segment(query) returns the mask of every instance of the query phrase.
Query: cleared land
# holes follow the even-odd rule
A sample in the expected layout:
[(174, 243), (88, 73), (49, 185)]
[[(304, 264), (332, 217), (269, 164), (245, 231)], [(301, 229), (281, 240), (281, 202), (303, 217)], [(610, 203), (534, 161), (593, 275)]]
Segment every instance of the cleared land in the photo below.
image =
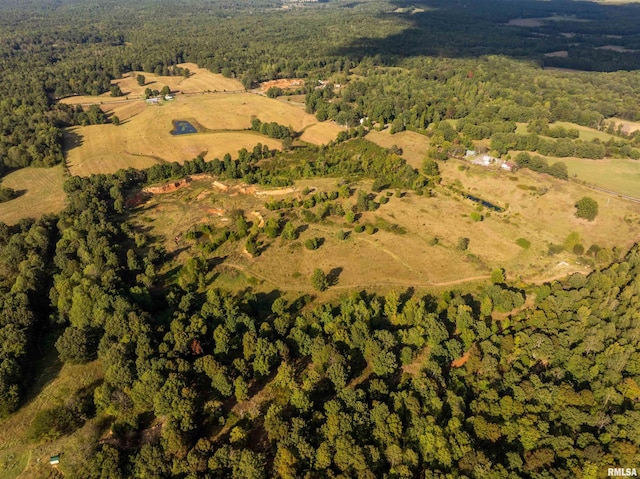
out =
[[(69, 104), (122, 103), (135, 98), (142, 98), (146, 88), (161, 90), (166, 84), (172, 92), (179, 92), (185, 94), (193, 94), (205, 92), (217, 92), (244, 91), (242, 84), (237, 80), (224, 77), (220, 74), (215, 74), (192, 63), (184, 63), (177, 66), (189, 69), (191, 73), (188, 78), (181, 76), (162, 76), (144, 72), (134, 72), (128, 73), (121, 79), (112, 80), (112, 84), (120, 86), (123, 96), (114, 98), (108, 92), (98, 96), (75, 96), (62, 99), (61, 102)], [(145, 76), (145, 84), (141, 86), (137, 83), (137, 74)]]
[(371, 131), (367, 134), (366, 139), (384, 148), (389, 148), (395, 145), (403, 149), (402, 157), (406, 159), (409, 164), (415, 168), (420, 168), (424, 159), (426, 156), (429, 144), (429, 138), (416, 132), (406, 131), (391, 135), (389, 128), (382, 131)]
[[(460, 170), (463, 162), (452, 160), (441, 165), (445, 184), (451, 184), (472, 194), (507, 208), (505, 214), (482, 210), (484, 221), (472, 221), (471, 214), (478, 209), (476, 204), (443, 186), (436, 187), (434, 197), (419, 196), (407, 191), (400, 197), (394, 196), (375, 211), (363, 213), (357, 223), (377, 225), (375, 234), (357, 233), (338, 216), (319, 223), (305, 223), (294, 209), (294, 224), (301, 227), (300, 238), (294, 241), (260, 239), (263, 243), (261, 254), (253, 259), (245, 253), (243, 240), (224, 244), (215, 254), (209, 278), (215, 285), (240, 289), (250, 286), (261, 290), (312, 291), (309, 279), (314, 268), (318, 267), (337, 276), (337, 283), (329, 290), (335, 292), (355, 288), (414, 287), (419, 288), (448, 287), (485, 279), (493, 268), (505, 267), (510, 278), (519, 277), (531, 281), (540, 281), (589, 270), (574, 254), (565, 251), (549, 256), (549, 245), (563, 245), (571, 233), (577, 233), (586, 251), (593, 243), (604, 247), (629, 246), (635, 241), (640, 220), (640, 205), (589, 189), (577, 184), (526, 171), (515, 174), (476, 167)], [(265, 200), (250, 190), (243, 194), (233, 188), (226, 191), (215, 187), (211, 179), (199, 181), (172, 193), (153, 196), (137, 213), (137, 223), (164, 241), (168, 251), (180, 251), (177, 262), (185, 262), (193, 253), (193, 244), (180, 236), (197, 223), (212, 223), (220, 232), (230, 224), (229, 211), (242, 209), (248, 221), (258, 222), (277, 215), (264, 207)], [(594, 222), (575, 219), (574, 203), (587, 194), (600, 203), (600, 213)], [(336, 179), (315, 179), (298, 182), (295, 191), (281, 190), (282, 196), (301, 197), (305, 187), (322, 191), (336, 190)], [(305, 240), (314, 237), (323, 238), (323, 244), (318, 250), (310, 251), (304, 247)], [(459, 251), (456, 246), (459, 237), (470, 238), (468, 251)], [(517, 238), (524, 238), (532, 244), (526, 250), (515, 243)], [(339, 240), (336, 235), (339, 230), (350, 231), (347, 240)], [(370, 181), (352, 186), (370, 192)], [(353, 197), (348, 200), (340, 200), (347, 209), (354, 201)], [(392, 232), (391, 225), (396, 225), (396, 232)]]
[(560, 126), (566, 129), (575, 129), (579, 131), (579, 139), (586, 141), (590, 141), (596, 139), (605, 142), (616, 138), (615, 136), (606, 132), (569, 122), (563, 122), (559, 121), (551, 124), (551, 126)]
[[(248, 284), (262, 283), (267, 290), (278, 288), (283, 290), (312, 291), (309, 278), (315, 267), (335, 272), (339, 278), (337, 289), (383, 286), (426, 287), (442, 282), (481, 276), (486, 273), (452, 248), (448, 240), (443, 240), (441, 245), (433, 246), (429, 242), (437, 225), (422, 223), (412, 230), (407, 228), (416, 222), (415, 215), (429, 203), (429, 199), (408, 194), (402, 198), (392, 197), (389, 203), (380, 207), (377, 211), (364, 213), (358, 222), (378, 225), (378, 231), (372, 235), (352, 231), (342, 218), (334, 217), (323, 223), (306, 224), (298, 219), (293, 223), (303, 228), (298, 240), (288, 241), (278, 238), (268, 243), (259, 257), (249, 258), (244, 252), (244, 241), (224, 245), (216, 254), (224, 260), (215, 267), (213, 276), (218, 285), (244, 287)], [(224, 192), (214, 187), (212, 181), (202, 180), (170, 194), (153, 196), (149, 202), (141, 206), (137, 216), (141, 227), (152, 227), (152, 234), (165, 239), (165, 246), (170, 251), (185, 248), (185, 240), (173, 241), (177, 236), (198, 223), (211, 223), (222, 229), (229, 224), (228, 211), (242, 208), (248, 221), (258, 221), (259, 217), (267, 219), (277, 214), (264, 208), (264, 203), (275, 196), (262, 198), (255, 194), (239, 194), (234, 190)], [(335, 179), (316, 179), (297, 182), (297, 191), (280, 196), (301, 196), (300, 191), (306, 187), (328, 192), (337, 188)], [(319, 250), (311, 251), (304, 248), (304, 240), (314, 237), (324, 238)], [(396, 224), (407, 229), (405, 235), (384, 231), (384, 225)], [(346, 240), (337, 240), (336, 233), (342, 229), (351, 231)], [(193, 253), (188, 250), (180, 254), (179, 261), (186, 261)], [(360, 185), (365, 191), (369, 191), (370, 183)], [(341, 200), (351, 204), (355, 199)]]
[(565, 158), (561, 160), (566, 163), (568, 167), (570, 175), (576, 175), (578, 179), (585, 181), (590, 184), (631, 196), (640, 197), (640, 162), (628, 159), (607, 158), (602, 160), (592, 160), (576, 158)]
[[(574, 129), (579, 131), (579, 139), (585, 141), (590, 141), (596, 139), (605, 142), (616, 138), (615, 136), (606, 132), (569, 122), (556, 121), (550, 124), (549, 127), (559, 126), (568, 129)], [(516, 133), (525, 135), (529, 133), (527, 130), (527, 123), (516, 123)], [(638, 126), (640, 129), (640, 122)]]
[(84, 365), (65, 365), (58, 371), (59, 365), (55, 351), (48, 356), (49, 363), (39, 378), (34, 389), (37, 396), (8, 418), (0, 421), (0, 479), (44, 477), (62, 477), (52, 475), (52, 469), (48, 462), (50, 457), (65, 452), (61, 459), (66, 462), (62, 467), (75, 463), (80, 458), (89, 456), (91, 445), (97, 441), (104, 425), (100, 426), (97, 419), (90, 420), (81, 428), (75, 432), (59, 439), (42, 442), (32, 442), (27, 439), (27, 433), (34, 418), (39, 411), (63, 405), (82, 388), (95, 387), (97, 381), (100, 381), (103, 374), (101, 364), (97, 361)]
[[(246, 130), (250, 127), (252, 117), (258, 117), (265, 122), (274, 122), (291, 127), (298, 132), (312, 126), (304, 140), (320, 144), (335, 138), (340, 128), (332, 124), (318, 124), (314, 117), (287, 103), (248, 93), (234, 94), (204, 94), (179, 97), (153, 106), (141, 101), (114, 106), (112, 112), (125, 120), (119, 127), (111, 124), (74, 127), (67, 132), (67, 164), (72, 175), (89, 175), (93, 173), (110, 173), (126, 167), (144, 168), (163, 161), (186, 161), (205, 151), (207, 159), (221, 157), (228, 152), (234, 155), (241, 148), (251, 148), (258, 143), (267, 144), (271, 148), (281, 148), (281, 142)], [(172, 120), (187, 120), (200, 130), (198, 134), (171, 136)]]
[(316, 145), (329, 143), (330, 141), (335, 140), (339, 132), (344, 129), (333, 122), (326, 121), (321, 123), (313, 124), (306, 128), (300, 138), (302, 140)]
[(0, 221), (9, 224), (14, 224), (24, 217), (30, 217), (37, 218), (48, 213), (55, 213), (61, 211), (65, 205), (65, 195), (63, 189), (65, 178), (62, 164), (52, 168), (24, 168), (11, 173), (2, 179), (2, 186), (12, 188), (18, 192), (19, 196), (13, 200), (0, 204)]
[[(581, 266), (575, 264), (576, 257), (568, 253), (548, 256), (549, 244), (562, 245), (571, 232), (577, 232), (585, 249), (594, 244), (604, 247), (630, 247), (637, 239), (637, 231), (640, 219), (640, 205), (566, 181), (524, 170), (513, 173), (493, 170), (478, 166), (472, 166), (460, 171), (461, 161), (450, 161), (440, 167), (446, 182), (458, 182), (467, 192), (502, 206), (508, 206), (507, 212), (476, 223), (467, 223), (463, 233), (471, 239), (470, 250), (490, 262), (493, 257), (499, 261), (495, 264), (506, 267), (507, 273), (533, 280), (561, 273), (570, 265), (581, 271)], [(584, 196), (589, 196), (598, 201), (600, 207), (598, 216), (593, 223), (575, 218), (575, 202)], [(461, 221), (453, 217), (441, 215), (442, 225), (448, 225), (450, 231), (456, 231), (453, 223)], [(522, 249), (514, 243), (517, 238), (526, 238), (532, 245), (527, 249)], [(466, 204), (472, 204), (466, 200), (460, 200)], [(538, 194), (546, 189), (546, 194)]]

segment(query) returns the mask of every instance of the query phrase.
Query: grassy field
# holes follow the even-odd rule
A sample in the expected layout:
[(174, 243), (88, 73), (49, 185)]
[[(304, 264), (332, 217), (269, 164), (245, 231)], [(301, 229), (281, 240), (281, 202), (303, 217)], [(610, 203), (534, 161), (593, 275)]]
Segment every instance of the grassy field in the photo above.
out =
[(640, 161), (626, 159), (610, 158), (606, 158), (602, 160), (594, 160), (575, 158), (563, 158), (562, 161), (566, 163), (571, 176), (576, 175), (578, 179), (597, 186), (631, 196), (640, 197)]
[[(167, 85), (173, 93), (193, 94), (205, 92), (244, 91), (244, 88), (240, 82), (234, 79), (226, 78), (220, 74), (214, 74), (205, 69), (200, 68), (194, 63), (184, 63), (177, 66), (189, 69), (191, 73), (188, 79), (181, 76), (161, 76), (145, 72), (130, 72), (120, 79), (113, 80), (112, 84), (119, 85), (124, 96), (113, 98), (108, 92), (98, 96), (74, 96), (60, 100), (62, 103), (73, 104), (96, 104), (121, 103), (127, 99), (142, 98), (146, 88), (160, 90)], [(145, 76), (145, 85), (139, 86), (136, 79), (138, 74)]]
[(0, 221), (9, 224), (15, 224), (22, 218), (27, 216), (37, 218), (47, 213), (56, 213), (64, 208), (65, 200), (63, 185), (65, 178), (62, 165), (51, 168), (24, 168), (13, 172), (2, 179), (2, 186), (12, 188), (18, 192), (20, 196), (10, 201), (0, 204)]
[(563, 122), (559, 121), (551, 124), (551, 126), (560, 126), (566, 129), (575, 129), (579, 131), (579, 139), (586, 141), (591, 141), (595, 139), (605, 142), (609, 141), (611, 139), (615, 139), (616, 137), (606, 132), (569, 122)]
[(311, 125), (306, 128), (301, 136), (301, 140), (314, 144), (326, 144), (335, 139), (340, 131), (343, 131), (343, 128), (332, 122), (325, 121), (323, 122)]
[(402, 157), (406, 159), (414, 168), (420, 168), (428, 150), (429, 142), (429, 138), (423, 135), (410, 131), (406, 131), (390, 135), (390, 129), (386, 129), (380, 132), (378, 131), (371, 131), (367, 134), (366, 139), (384, 148), (389, 148), (394, 145), (402, 148), (403, 152)]
[[(149, 105), (141, 101), (131, 102), (117, 106), (112, 111), (124, 121), (119, 127), (111, 124), (71, 128), (67, 132), (67, 162), (70, 172), (75, 175), (84, 175), (113, 172), (126, 167), (144, 168), (163, 161), (186, 161), (205, 151), (207, 160), (222, 156), (227, 152), (234, 154), (243, 147), (250, 149), (257, 143), (267, 144), (271, 148), (281, 148), (281, 142), (249, 131), (239, 131), (250, 127), (252, 116), (256, 116), (265, 122), (275, 122), (292, 127), (296, 132), (311, 127), (302, 139), (316, 143), (325, 143), (336, 136), (340, 128), (330, 123), (319, 125), (314, 117), (287, 103), (248, 93), (234, 94), (205, 94), (189, 96), (178, 96), (173, 100), (156, 105)], [(173, 120), (187, 120), (198, 126), (202, 133), (176, 136), (170, 134)]]
[[(300, 217), (293, 222), (303, 228), (297, 241), (266, 240), (260, 255), (252, 259), (244, 252), (244, 241), (226, 244), (218, 252), (208, 279), (216, 286), (241, 289), (249, 286), (266, 291), (274, 290), (312, 292), (309, 278), (314, 268), (332, 271), (338, 279), (333, 292), (360, 288), (453, 287), (470, 281), (486, 279), (493, 268), (505, 267), (510, 278), (518, 276), (531, 281), (548, 279), (590, 269), (579, 264), (575, 255), (565, 252), (552, 256), (548, 254), (549, 244), (562, 245), (571, 233), (576, 232), (585, 250), (594, 243), (604, 247), (620, 246), (627, 247), (637, 240), (637, 229), (640, 222), (640, 205), (588, 189), (580, 185), (525, 171), (514, 174), (477, 167), (460, 170), (461, 162), (453, 160), (440, 164), (445, 182), (506, 208), (504, 214), (482, 210), (483, 221), (473, 221), (471, 215), (478, 206), (443, 186), (436, 187), (434, 197), (419, 196), (405, 191), (401, 197), (393, 196), (375, 211), (361, 214), (358, 223), (377, 225), (375, 234), (357, 233), (342, 218), (332, 217), (325, 222), (304, 224)], [(153, 235), (163, 238), (168, 251), (180, 251), (178, 261), (183, 262), (194, 253), (188, 241), (174, 242), (174, 238), (198, 223), (210, 223), (221, 229), (229, 224), (228, 211), (242, 209), (248, 220), (267, 219), (277, 214), (264, 208), (265, 199), (231, 189), (226, 193), (212, 187), (212, 180), (203, 180), (169, 194), (155, 196), (137, 212), (137, 221), (141, 227), (150, 227)], [(574, 203), (587, 194), (600, 203), (600, 213), (594, 222), (575, 219)], [(315, 179), (298, 182), (295, 191), (282, 194), (301, 197), (304, 187), (325, 191), (336, 189), (337, 179)], [(323, 238), (323, 245), (315, 252), (305, 249), (304, 240), (313, 237)], [(456, 244), (460, 237), (470, 238), (468, 251), (457, 251)], [(532, 245), (526, 250), (515, 243), (517, 238), (526, 238)], [(338, 230), (350, 231), (347, 240), (336, 239)], [(353, 186), (370, 192), (370, 182)], [(396, 225), (403, 233), (389, 231), (388, 225)], [(352, 198), (343, 202), (345, 207), (354, 202)], [(546, 189), (545, 195), (533, 193)]]
[[(596, 139), (606, 143), (608, 140), (617, 138), (614, 135), (595, 129), (576, 124), (575, 123), (558, 121), (550, 124), (551, 127), (556, 126), (560, 126), (566, 129), (576, 129), (579, 133), (579, 139), (585, 141), (590, 141)], [(528, 134), (527, 127), (527, 123), (516, 123), (516, 133), (524, 135)]]
[(8, 418), (0, 421), (0, 479), (13, 479), (17, 478), (34, 479), (54, 477), (48, 461), (51, 456), (61, 454), (60, 470), (64, 472), (68, 465), (85, 458), (89, 453), (86, 448), (97, 439), (96, 435), (101, 432), (96, 419), (90, 420), (79, 430), (58, 440), (36, 442), (27, 438), (29, 428), (36, 414), (41, 410), (63, 405), (80, 389), (93, 384), (101, 379), (101, 367), (98, 361), (84, 365), (66, 365), (59, 369), (54, 352), (49, 355), (50, 363), (37, 380), (34, 389), (37, 396), (30, 400), (14, 414)]
[[(555, 256), (547, 256), (548, 244), (562, 244), (571, 232), (578, 232), (585, 250), (592, 244), (609, 247), (615, 246), (628, 247), (637, 241), (637, 230), (640, 217), (640, 205), (570, 182), (559, 180), (522, 169), (515, 174), (473, 166), (464, 170), (458, 169), (462, 162), (450, 161), (440, 167), (446, 182), (457, 183), (470, 193), (501, 206), (508, 206), (507, 212), (485, 220), (465, 229), (465, 234), (471, 238), (470, 249), (489, 262), (493, 258), (507, 268), (507, 272), (532, 279), (540, 278), (553, 273), (562, 261), (571, 262), (575, 259), (562, 254)], [(574, 218), (574, 203), (584, 196), (589, 196), (597, 200), (601, 210), (595, 221), (590, 222)], [(525, 250), (514, 244), (515, 240), (521, 237), (530, 241), (531, 247)], [(457, 219), (442, 215), (443, 225)], [(544, 188), (547, 192), (542, 195), (536, 193)]]

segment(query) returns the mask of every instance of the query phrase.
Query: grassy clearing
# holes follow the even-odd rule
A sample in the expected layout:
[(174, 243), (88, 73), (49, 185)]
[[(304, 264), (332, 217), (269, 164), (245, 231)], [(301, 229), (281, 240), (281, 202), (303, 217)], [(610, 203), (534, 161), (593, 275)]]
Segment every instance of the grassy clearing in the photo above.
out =
[(326, 144), (335, 139), (340, 131), (344, 129), (332, 122), (322, 122), (310, 126), (306, 128), (301, 136), (301, 140), (317, 145)]
[(579, 139), (586, 141), (591, 141), (595, 139), (605, 142), (616, 138), (615, 136), (605, 132), (592, 128), (587, 127), (573, 123), (569, 122), (563, 122), (560, 121), (552, 123), (551, 126), (560, 126), (566, 129), (575, 129), (579, 131)]
[[(234, 79), (226, 78), (219, 74), (214, 74), (205, 69), (199, 68), (195, 63), (185, 63), (178, 66), (190, 69), (191, 74), (188, 79), (181, 76), (162, 76), (144, 72), (130, 72), (120, 79), (113, 80), (111, 84), (118, 85), (125, 96), (116, 98), (110, 96), (109, 92), (96, 96), (74, 96), (60, 100), (62, 103), (87, 105), (87, 104), (119, 102), (126, 101), (127, 96), (130, 99), (143, 97), (146, 88), (160, 90), (166, 85), (175, 93), (192, 94), (208, 91), (215, 92), (244, 91), (244, 88), (240, 82)], [(136, 77), (139, 73), (145, 77), (145, 82), (143, 86), (138, 85)]]
[(592, 160), (576, 158), (565, 158), (561, 160), (567, 164), (570, 175), (576, 175), (579, 179), (603, 188), (612, 190), (620, 193), (638, 197), (640, 194), (640, 161), (627, 159), (609, 158), (601, 160)]
[[(208, 277), (215, 286), (239, 289), (250, 287), (262, 291), (275, 290), (314, 293), (309, 278), (316, 267), (335, 274), (337, 282), (326, 294), (335, 295), (352, 289), (419, 288), (457, 288), (465, 282), (486, 280), (494, 267), (505, 267), (509, 276), (537, 280), (566, 275), (576, 271), (587, 272), (588, 268), (577, 263), (575, 255), (563, 252), (553, 256), (548, 255), (549, 244), (562, 245), (571, 232), (577, 232), (585, 249), (594, 243), (604, 247), (629, 246), (635, 241), (640, 213), (640, 205), (606, 195), (576, 184), (525, 171), (514, 174), (477, 168), (460, 170), (458, 160), (441, 164), (444, 182), (508, 208), (504, 214), (481, 210), (484, 221), (473, 221), (470, 214), (477, 210), (477, 205), (444, 187), (435, 188), (436, 196), (430, 198), (406, 192), (400, 197), (393, 195), (388, 203), (371, 212), (364, 212), (356, 223), (378, 225), (375, 234), (357, 233), (338, 216), (319, 223), (304, 223), (300, 210), (292, 212), (294, 224), (303, 227), (296, 241), (262, 239), (261, 255), (251, 259), (244, 250), (244, 241), (224, 244), (215, 254)], [(163, 238), (168, 251), (181, 251), (176, 262), (181, 263), (195, 253), (189, 240), (173, 240), (197, 223), (207, 222), (221, 229), (229, 225), (228, 211), (235, 209), (243, 209), (248, 221), (254, 221), (255, 211), (265, 220), (277, 214), (264, 208), (265, 199), (251, 194), (225, 193), (211, 187), (214, 180), (203, 180), (173, 193), (153, 197), (137, 214), (137, 223), (142, 227), (150, 227), (153, 235)], [(585, 194), (594, 197), (600, 204), (600, 213), (593, 223), (574, 218), (574, 203)], [(295, 191), (282, 194), (299, 197), (305, 187), (327, 192), (336, 189), (337, 179), (314, 179), (297, 182)], [(308, 250), (304, 245), (306, 239), (323, 238), (319, 250)], [(468, 251), (457, 251), (456, 244), (460, 236), (470, 239)], [(346, 240), (337, 239), (338, 230), (350, 231)], [(356, 187), (370, 192), (371, 182), (363, 182)], [(515, 241), (520, 237), (531, 245), (525, 249)], [(352, 199), (341, 200), (346, 208), (353, 203)], [(537, 192), (546, 189), (541, 197)]]
[[(562, 253), (556, 256), (548, 256), (548, 244), (562, 244), (569, 234), (574, 231), (578, 233), (586, 250), (592, 244), (608, 247), (618, 246), (629, 247), (637, 240), (637, 221), (624, 221), (629, 218), (639, 218), (640, 205), (589, 189), (575, 183), (559, 180), (522, 169), (515, 174), (475, 167), (461, 171), (458, 167), (462, 163), (455, 161), (440, 165), (446, 182), (458, 182), (470, 193), (508, 207), (507, 212), (463, 228), (465, 235), (471, 239), (470, 248), (488, 263), (505, 267), (508, 274), (517, 274), (527, 278), (534, 279), (556, 274), (560, 262), (567, 261), (573, 268), (575, 257)], [(601, 208), (598, 216), (594, 222), (579, 220), (574, 216), (574, 203), (583, 196), (589, 196), (597, 200)], [(454, 223), (458, 223), (457, 230), (462, 230), (459, 217), (441, 215), (442, 225), (449, 224), (449, 228), (455, 228)], [(514, 241), (519, 238), (524, 238), (532, 244), (527, 250), (522, 248)], [(517, 185), (524, 185), (539, 190), (546, 188), (547, 192), (542, 197), (529, 188), (523, 189)], [(512, 176), (517, 182), (507, 178)]]
[(0, 221), (10, 224), (15, 224), (22, 218), (27, 216), (37, 218), (45, 214), (58, 212), (65, 207), (65, 195), (63, 189), (65, 178), (62, 164), (51, 168), (24, 168), (13, 172), (2, 179), (2, 186), (12, 188), (20, 193), (19, 197), (4, 203), (0, 203)]
[(34, 442), (28, 440), (26, 436), (32, 421), (39, 411), (63, 404), (79, 390), (100, 380), (102, 376), (101, 366), (98, 361), (84, 365), (65, 365), (58, 371), (53, 357), (52, 365), (44, 370), (37, 381), (37, 396), (8, 418), (0, 421), (0, 479), (9, 479), (20, 477), (32, 479), (50, 477), (51, 471), (48, 461), (51, 456), (61, 454), (62, 461), (60, 468), (63, 473), (67, 466), (86, 457), (88, 452), (86, 449), (90, 443), (87, 437), (94, 437), (98, 432), (96, 419), (90, 420), (80, 429), (74, 433), (54, 441)]
[[(401, 235), (381, 229), (374, 234), (351, 232), (346, 240), (336, 239), (337, 230), (351, 230), (341, 218), (332, 218), (328, 222), (308, 224), (296, 241), (285, 241), (280, 238), (270, 241), (259, 257), (249, 258), (243, 251), (244, 241), (224, 245), (216, 254), (225, 260), (213, 270), (214, 285), (240, 289), (250, 285), (266, 290), (301, 291), (313, 292), (309, 279), (314, 268), (320, 267), (326, 271), (335, 271), (338, 277), (337, 290), (370, 287), (414, 286), (423, 288), (435, 283), (481, 275), (485, 273), (463, 255), (455, 251), (446, 239), (441, 246), (430, 246), (429, 241), (438, 225), (435, 213), (432, 222), (414, 225), (416, 214), (431, 200), (411, 195), (400, 198), (393, 197), (391, 201), (374, 212), (363, 213), (359, 223), (398, 225), (408, 231)], [(138, 213), (139, 226), (150, 226), (154, 235), (165, 239), (165, 246), (170, 251), (184, 248), (186, 244), (173, 242), (173, 238), (200, 222), (212, 223), (221, 228), (229, 224), (229, 218), (215, 215), (210, 211), (240, 209), (244, 210), (249, 221), (255, 221), (250, 212), (257, 211), (265, 220), (277, 214), (264, 208), (265, 199), (250, 195), (229, 194), (211, 190), (205, 180), (170, 194), (154, 196)], [(298, 195), (306, 187), (323, 191), (336, 190), (337, 184), (335, 179), (315, 179), (298, 182), (296, 192), (287, 196)], [(324, 238), (319, 250), (311, 251), (304, 247), (305, 240), (314, 237)], [(180, 263), (194, 252), (186, 250), (177, 258)], [(367, 182), (359, 186), (368, 191), (371, 183)], [(297, 226), (304, 226), (302, 220), (293, 220)], [(207, 187), (211, 193), (205, 196), (201, 194)]]
[(415, 168), (420, 168), (423, 160), (426, 156), (429, 144), (429, 140), (426, 136), (410, 131), (405, 131), (391, 135), (389, 128), (380, 132), (376, 131), (371, 131), (367, 134), (366, 139), (384, 148), (389, 148), (394, 145), (402, 148), (403, 152), (402, 157), (406, 159), (409, 164)]
[[(595, 139), (605, 142), (611, 139), (615, 139), (615, 136), (605, 132), (573, 123), (569, 122), (558, 121), (550, 124), (551, 127), (558, 126), (568, 129), (574, 129), (579, 131), (579, 139), (585, 141), (591, 141)], [(515, 133), (523, 135), (530, 134), (527, 130), (527, 123), (517, 123)]]

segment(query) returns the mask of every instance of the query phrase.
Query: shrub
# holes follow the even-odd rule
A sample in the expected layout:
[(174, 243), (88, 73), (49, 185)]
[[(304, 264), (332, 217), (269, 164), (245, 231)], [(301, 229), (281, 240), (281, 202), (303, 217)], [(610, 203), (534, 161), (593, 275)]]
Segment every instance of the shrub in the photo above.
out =
[(318, 249), (320, 245), (320, 241), (319, 238), (315, 237), (314, 238), (310, 238), (305, 241), (305, 247), (310, 250), (314, 250)]
[(459, 237), (456, 244), (456, 249), (459, 251), (463, 251), (467, 250), (470, 242), (470, 239), (465, 237)]
[(325, 273), (320, 268), (316, 268), (313, 273), (311, 279), (312, 284), (315, 289), (319, 291), (325, 291), (329, 286), (327, 277)]
[(364, 231), (365, 227), (363, 226), (365, 225), (359, 224), (355, 226), (354, 230), (356, 233), (360, 233)]
[(0, 187), (0, 203), (8, 201), (16, 197), (16, 192), (12, 188)]
[(81, 425), (81, 421), (67, 408), (63, 406), (60, 406), (49, 409), (45, 409), (38, 412), (32, 422), (29, 431), (29, 437), (36, 440), (42, 439), (53, 440), (72, 432)]
[(548, 253), (551, 257), (552, 256), (561, 252), (564, 250), (564, 246), (562, 245), (550, 244), (548, 247)]
[(377, 230), (373, 225), (369, 224), (367, 224), (365, 228), (367, 234), (371, 235), (375, 233)]
[(470, 214), (470, 218), (475, 222), (478, 222), (483, 220), (484, 218), (482, 214), (476, 211), (474, 211)]
[(575, 217), (586, 219), (589, 221), (593, 221), (598, 213), (598, 205), (597, 201), (589, 197), (584, 197), (577, 201), (575, 205), (576, 209)]
[(527, 239), (523, 238), (519, 238), (516, 240), (516, 244), (524, 249), (528, 249), (530, 247), (531, 243)]

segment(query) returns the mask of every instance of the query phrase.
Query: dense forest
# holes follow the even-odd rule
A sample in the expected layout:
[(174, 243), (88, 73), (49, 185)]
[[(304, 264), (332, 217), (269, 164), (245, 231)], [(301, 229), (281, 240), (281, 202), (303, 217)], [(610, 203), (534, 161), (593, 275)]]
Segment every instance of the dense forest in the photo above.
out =
[[(315, 294), (285, 295), (281, 292), (225, 291), (212, 288), (207, 279), (223, 244), (233, 244), (255, 256), (268, 241), (296, 239), (293, 210), (309, 223), (329, 217), (353, 218), (390, 200), (381, 190), (401, 187), (425, 196), (439, 179), (438, 161), (458, 155), (484, 139), (496, 155), (511, 155), (520, 166), (567, 179), (567, 166), (535, 156), (640, 159), (640, 133), (625, 134), (610, 118), (640, 121), (640, 7), (582, 2), (499, 1), (329, 2), (284, 8), (278, 0), (240, 2), (90, 1), (0, 2), (0, 174), (28, 166), (45, 167), (64, 162), (64, 128), (111, 121), (96, 104), (86, 110), (57, 102), (69, 95), (95, 95), (110, 91), (112, 80), (132, 71), (188, 76), (180, 64), (187, 61), (241, 81), (247, 90), (271, 78), (304, 78), (305, 108), (319, 120), (349, 126), (328, 146), (291, 146), (296, 133), (286, 126), (254, 119), (251, 129), (283, 141), (284, 153), (260, 146), (218, 159), (159, 164), (151, 168), (66, 180), (67, 207), (60, 213), (0, 226), (0, 418), (7, 419), (26, 403), (45, 356), (53, 351), (62, 364), (100, 364), (101, 379), (59, 405), (41, 407), (25, 431), (34, 445), (72, 434), (90, 422), (94, 428), (83, 454), (68, 459), (49, 477), (109, 478), (414, 477), (437, 478), (598, 478), (610, 467), (635, 467), (640, 457), (640, 248), (600, 250), (593, 272), (535, 286), (509, 283), (500, 269), (479, 290), (436, 293), (351, 291), (325, 304)], [(259, 227), (238, 210), (226, 229), (203, 224), (186, 235), (196, 255), (181, 264), (133, 220), (131, 199), (146, 185), (201, 173), (252, 184), (283, 186), (304, 178), (330, 177), (345, 180), (338, 190), (297, 201), (270, 200), (265, 207), (281, 215)], [(429, 136), (430, 150), (421, 172), (408, 165), (397, 148), (386, 150), (363, 140), (368, 130), (388, 126), (393, 133), (408, 130)], [(610, 141), (581, 139), (578, 130), (553, 124), (559, 120), (611, 133)], [(330, 273), (317, 269), (310, 280), (318, 294), (331, 286)], [(372, 191), (351, 191), (347, 181), (365, 178), (373, 182)], [(550, 19), (522, 27), (510, 19)], [(314, 237), (304, 247), (319, 248)]]

